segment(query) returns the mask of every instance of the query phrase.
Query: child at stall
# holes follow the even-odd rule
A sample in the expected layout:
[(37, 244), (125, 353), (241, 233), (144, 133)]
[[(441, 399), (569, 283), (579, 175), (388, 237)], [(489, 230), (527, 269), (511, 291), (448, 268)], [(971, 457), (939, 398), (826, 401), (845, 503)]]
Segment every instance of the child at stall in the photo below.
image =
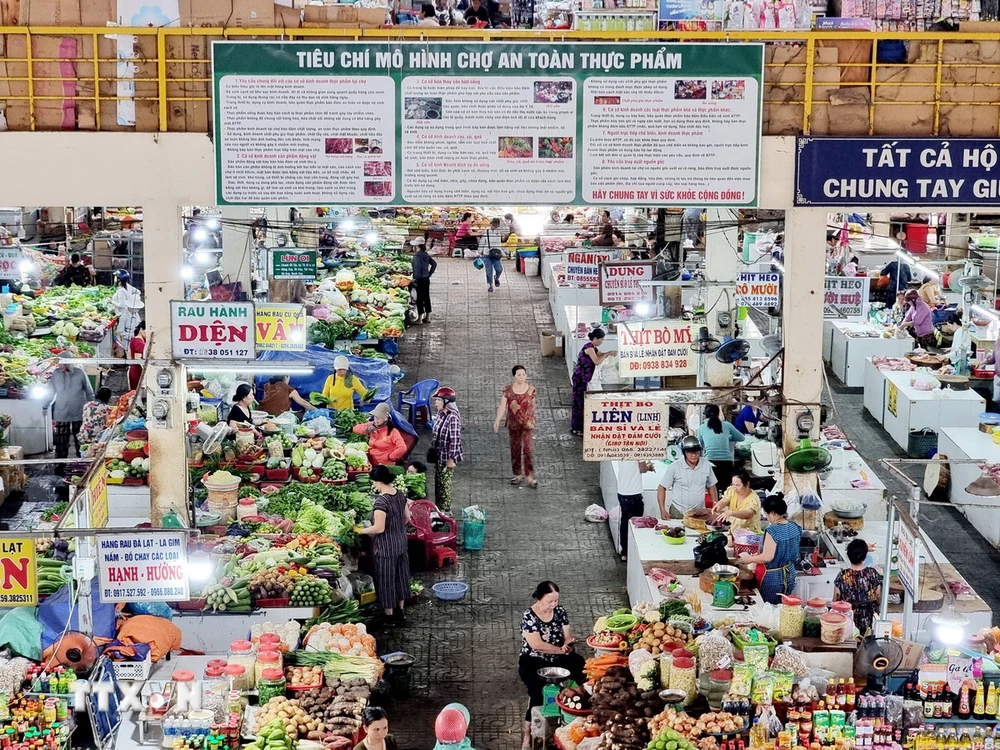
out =
[(855, 539), (847, 545), (847, 554), (850, 566), (838, 574), (834, 583), (834, 601), (847, 601), (852, 605), (855, 624), (858, 633), (864, 635), (870, 630), (881, 598), (882, 575), (876, 568), (865, 565), (870, 551), (868, 545), (863, 539)]

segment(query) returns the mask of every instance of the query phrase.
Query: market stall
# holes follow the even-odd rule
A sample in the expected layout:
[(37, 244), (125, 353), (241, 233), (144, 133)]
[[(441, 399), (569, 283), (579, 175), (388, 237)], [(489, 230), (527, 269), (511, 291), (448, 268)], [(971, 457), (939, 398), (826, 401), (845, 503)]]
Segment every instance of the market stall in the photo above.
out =
[(1000, 445), (993, 440), (993, 434), (976, 427), (945, 427), (938, 434), (938, 455), (943, 461), (948, 460), (947, 464), (950, 473), (949, 498), (963, 513), (982, 536), (995, 546), (1000, 546), (1000, 513), (996, 512), (1000, 504), (1000, 497), (971, 494), (968, 490), (969, 485), (984, 474), (979, 464), (973, 463), (957, 463), (957, 461), (973, 459), (988, 467), (1000, 464)]
[(899, 338), (889, 335), (885, 326), (877, 326), (871, 323), (845, 320), (825, 320), (823, 358), (840, 381), (850, 387), (863, 387), (865, 375), (865, 360), (876, 355), (901, 357), (913, 348), (913, 341), (911, 337)]
[(911, 432), (927, 429), (937, 432), (944, 427), (962, 427), (977, 424), (979, 414), (985, 411), (986, 401), (973, 390), (957, 391), (941, 388), (939, 382), (930, 372), (880, 370), (869, 357), (866, 361), (865, 394), (865, 407), (886, 430), (900, 447), (907, 451)]

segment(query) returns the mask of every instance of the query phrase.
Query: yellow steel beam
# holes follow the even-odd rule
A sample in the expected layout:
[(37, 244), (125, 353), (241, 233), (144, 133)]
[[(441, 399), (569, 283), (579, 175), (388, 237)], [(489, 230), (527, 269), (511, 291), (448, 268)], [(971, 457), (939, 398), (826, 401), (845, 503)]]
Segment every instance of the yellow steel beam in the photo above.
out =
[(168, 124), (166, 62), (166, 36), (163, 34), (157, 34), (157, 58), (158, 90), (159, 96), (158, 107), (159, 129), (162, 133), (168, 131)]

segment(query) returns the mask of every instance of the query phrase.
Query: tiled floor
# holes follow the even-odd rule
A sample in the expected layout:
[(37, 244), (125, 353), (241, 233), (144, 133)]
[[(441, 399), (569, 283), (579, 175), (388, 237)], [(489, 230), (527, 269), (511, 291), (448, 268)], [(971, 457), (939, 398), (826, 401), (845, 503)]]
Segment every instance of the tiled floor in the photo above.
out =
[[(600, 501), (597, 464), (582, 463), (580, 441), (569, 434), (569, 383), (563, 358), (541, 358), (538, 331), (553, 328), (546, 292), (538, 279), (516, 274), (507, 263), (501, 287), (488, 295), (483, 274), (466, 261), (441, 261), (430, 290), (434, 307), (431, 326), (412, 328), (401, 344), (400, 363), (407, 375), (404, 385), (429, 377), (456, 389), (463, 420), (465, 459), (455, 474), (454, 499), (456, 518), (464, 505), (479, 504), (487, 509), (486, 541), (482, 552), (460, 551), (458, 568), (424, 576), (425, 583), (448, 579), (465, 580), (472, 588), (461, 603), (438, 602), (428, 591), (410, 614), (408, 627), (379, 635), (379, 651), (405, 650), (417, 658), (411, 699), (388, 704), (392, 732), (406, 749), (433, 745), (433, 722), (438, 710), (451, 701), (463, 702), (471, 711), (473, 747), (489, 750), (520, 747), (521, 722), (527, 699), (516, 668), (520, 639), (519, 620), (537, 583), (550, 578), (560, 586), (563, 602), (577, 631), (586, 636), (596, 617), (626, 604), (623, 564), (614, 556), (606, 524), (588, 524), (582, 517), (587, 504)], [(492, 430), (498, 399), (514, 364), (523, 364), (538, 390), (535, 466), (540, 485), (537, 491), (512, 486), (506, 433)], [(422, 454), (425, 437), (416, 451)]]

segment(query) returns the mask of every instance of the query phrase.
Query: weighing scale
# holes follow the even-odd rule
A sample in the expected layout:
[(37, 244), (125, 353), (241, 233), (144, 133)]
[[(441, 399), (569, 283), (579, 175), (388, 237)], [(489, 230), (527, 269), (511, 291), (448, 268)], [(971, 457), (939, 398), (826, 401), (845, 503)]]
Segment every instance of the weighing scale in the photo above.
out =
[(537, 671), (538, 676), (547, 683), (543, 689), (543, 698), (541, 710), (542, 715), (548, 717), (557, 717), (562, 715), (561, 710), (556, 702), (556, 698), (561, 690), (561, 683), (570, 677), (570, 671), (564, 668), (556, 667), (545, 667)]

